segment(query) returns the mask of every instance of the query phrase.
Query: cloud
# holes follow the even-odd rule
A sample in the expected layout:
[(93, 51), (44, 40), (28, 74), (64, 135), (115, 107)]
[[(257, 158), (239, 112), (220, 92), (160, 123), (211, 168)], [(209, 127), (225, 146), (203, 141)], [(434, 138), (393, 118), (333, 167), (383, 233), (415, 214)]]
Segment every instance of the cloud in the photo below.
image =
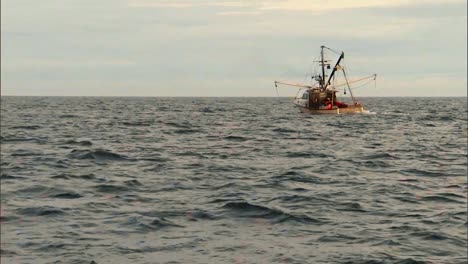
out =
[(273, 1), (262, 1), (263, 5), (262, 9), (271, 10), (271, 9), (282, 10), (307, 11), (324, 11), (336, 9), (364, 8), (375, 7), (393, 7), (400, 6), (423, 5), (455, 3), (463, 3), (463, 0), (449, 0), (445, 1), (435, 0), (394, 0), (390, 1), (374, 0), (339, 0), (335, 1), (323, 0), (289, 0)]
[[(395, 7), (418, 6), (425, 6), (437, 4), (451, 4), (456, 3), (461, 4), (465, 3), (464, 0), (394, 0), (390, 1), (374, 0), (337, 0), (333, 1), (325, 0), (244, 0), (232, 1), (184, 0), (127, 0), (127, 5), (131, 7), (164, 8), (184, 8), (207, 7), (242, 8), (249, 8), (251, 12), (259, 13), (263, 11), (315, 11), (320, 12), (341, 9), (366, 8), (384, 8)], [(239, 12), (242, 16), (245, 12)], [(236, 11), (232, 11), (234, 15)]]
[(225, 12), (221, 12), (217, 13), (217, 15), (226, 16), (237, 16), (239, 15), (244, 16), (248, 15), (246, 16), (258, 15), (262, 13), (259, 11), (227, 11)]
[(251, 4), (248, 4), (248, 1), (203, 1), (205, 0), (191, 1), (163, 0), (127, 0), (127, 4), (129, 7), (150, 8), (183, 8), (206, 7), (240, 7), (251, 6)]
[(124, 59), (115, 59), (104, 58), (100, 59), (96, 58), (84, 58), (78, 59), (74, 58), (69, 60), (64, 59), (42, 58), (44, 59), (36, 58), (21, 58), (8, 65), (9, 70), (17, 69), (19, 70), (24, 69), (35, 69), (40, 68), (44, 69), (51, 68), (49, 69), (78, 68), (95, 68), (118, 67), (125, 67), (134, 66), (135, 62), (130, 60)]
[(2, 94), (59, 94), (61, 87), (73, 87), (74, 91), (66, 90), (61, 94), (109, 95), (135, 92), (139, 95), (171, 95), (212, 96), (273, 95), (272, 80), (289, 78), (281, 73), (288, 72), (302, 80), (323, 45), (346, 51), (345, 61), (351, 68), (352, 78), (378, 72), (378, 83), (382, 90), (362, 90), (365, 95), (396, 95), (437, 93), (439, 84), (450, 94), (466, 94), (466, 2), (460, 1), (409, 0), (381, 1), (358, 1), (252, 0), (231, 1), (197, 0), (102, 0), (98, 3), (90, 0), (64, 0), (60, 1), (6, 0), (2, 5)]
[[(436, 74), (438, 75), (424, 76), (408, 76), (405, 78), (400, 78), (396, 79), (389, 76), (378, 76), (376, 89), (372, 85), (366, 88), (361, 89), (357, 89), (360, 95), (371, 96), (422, 96), (426, 97), (443, 96), (441, 97), (450, 96), (466, 96), (467, 79), (459, 76), (454, 76), (443, 74)], [(451, 87), (449, 90), (446, 83), (449, 83)]]

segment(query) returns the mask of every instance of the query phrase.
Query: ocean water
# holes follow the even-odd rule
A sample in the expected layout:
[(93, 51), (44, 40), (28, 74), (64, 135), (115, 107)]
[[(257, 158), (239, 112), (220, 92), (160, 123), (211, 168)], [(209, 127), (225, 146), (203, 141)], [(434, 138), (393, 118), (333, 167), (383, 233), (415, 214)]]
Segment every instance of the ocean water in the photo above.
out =
[(315, 116), (300, 114), (288, 98), (128, 98), (56, 97), (1, 97), (1, 263), (315, 263), (467, 263), (467, 98), (363, 98), (361, 102), (371, 110), (369, 114), (353, 115)]

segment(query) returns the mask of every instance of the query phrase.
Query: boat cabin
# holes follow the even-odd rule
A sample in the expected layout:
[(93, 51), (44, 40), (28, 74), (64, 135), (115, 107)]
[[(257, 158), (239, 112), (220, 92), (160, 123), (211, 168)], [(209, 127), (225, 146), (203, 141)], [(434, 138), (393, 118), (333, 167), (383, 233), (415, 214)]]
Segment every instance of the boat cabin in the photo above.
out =
[(300, 104), (303, 105), (308, 108), (313, 109), (319, 109), (321, 105), (322, 106), (326, 106), (329, 104), (335, 105), (333, 103), (337, 102), (336, 95), (336, 91), (328, 90), (322, 91), (318, 88), (311, 88), (313, 89), (309, 89), (305, 90), (301, 98), (297, 101), (301, 101)]

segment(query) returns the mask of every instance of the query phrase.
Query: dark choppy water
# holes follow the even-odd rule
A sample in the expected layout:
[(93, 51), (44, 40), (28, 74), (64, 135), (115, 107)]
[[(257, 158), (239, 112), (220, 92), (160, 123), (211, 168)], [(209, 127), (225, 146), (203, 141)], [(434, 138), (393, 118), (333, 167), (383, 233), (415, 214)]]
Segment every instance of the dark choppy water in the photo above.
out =
[(374, 114), (330, 116), (308, 116), (297, 113), (289, 99), (267, 98), (76, 98), (2, 97), (1, 102), (1, 263), (301, 263), (467, 263), (467, 98), (368, 98), (363, 100)]

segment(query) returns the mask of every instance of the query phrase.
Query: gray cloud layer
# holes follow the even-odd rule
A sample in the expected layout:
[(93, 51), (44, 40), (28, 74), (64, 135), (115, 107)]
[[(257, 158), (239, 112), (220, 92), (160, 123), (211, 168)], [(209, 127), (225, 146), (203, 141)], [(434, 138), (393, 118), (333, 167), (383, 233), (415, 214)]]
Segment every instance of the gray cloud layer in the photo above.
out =
[[(359, 94), (365, 96), (466, 96), (467, 47), (467, 18), (465, 1), (458, 1), (423, 4), (419, 0), (410, 5), (375, 6), (376, 1), (357, 1), (362, 7), (338, 8), (334, 6), (314, 9), (314, 5), (275, 7), (276, 1), (155, 1), (121, 0), (82, 1), (63, 0), (59, 1), (5, 0), (2, 5), (2, 95), (109, 95), (170, 96), (274, 96), (273, 80), (287, 78), (300, 81), (309, 70), (321, 44), (345, 51), (350, 72), (357, 77), (376, 72), (380, 75), (377, 89), (370, 87), (359, 90)], [(285, 87), (279, 94), (290, 95), (296, 92)]]

